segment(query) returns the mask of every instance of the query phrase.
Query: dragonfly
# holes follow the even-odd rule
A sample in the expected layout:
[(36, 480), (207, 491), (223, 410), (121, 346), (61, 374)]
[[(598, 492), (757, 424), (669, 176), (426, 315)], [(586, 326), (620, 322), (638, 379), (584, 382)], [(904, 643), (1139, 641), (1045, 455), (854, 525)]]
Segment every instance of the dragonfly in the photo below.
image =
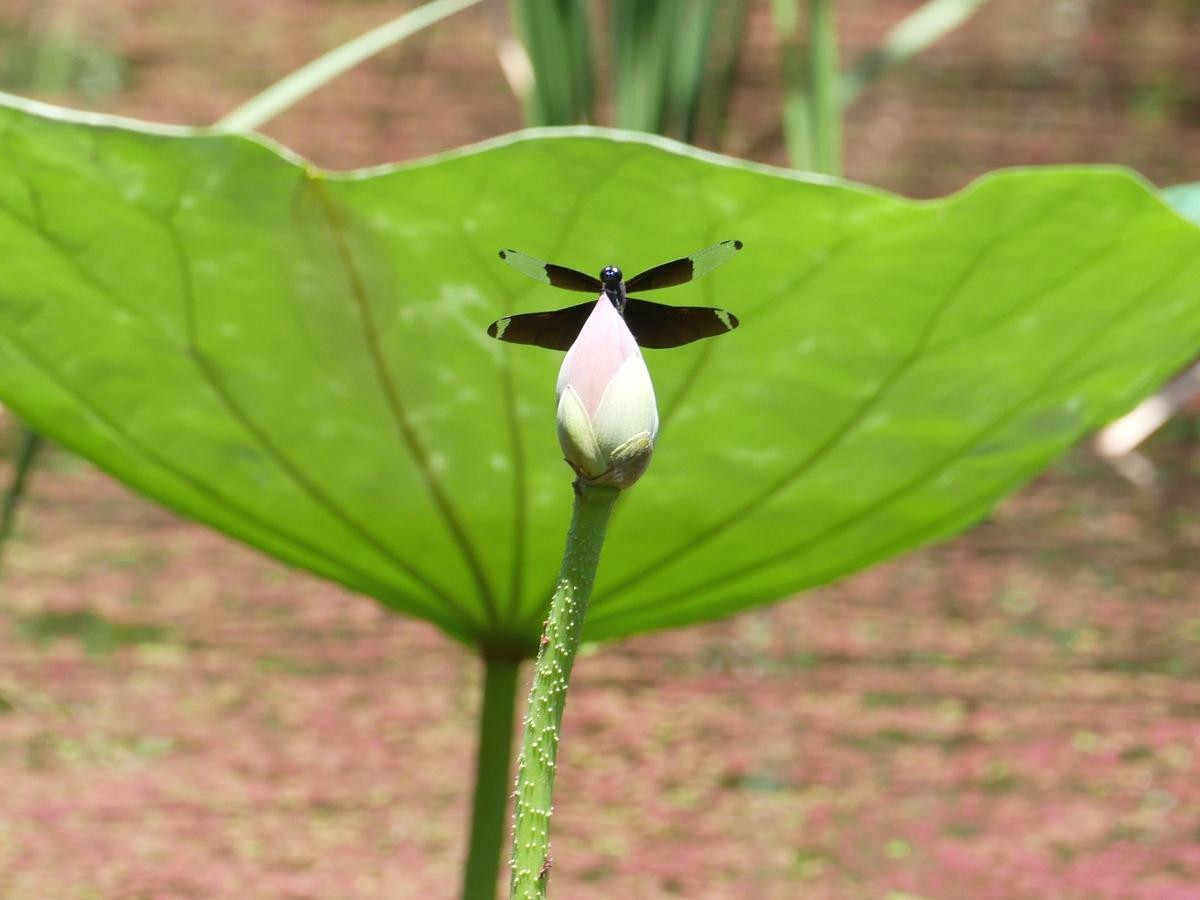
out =
[[(604, 295), (621, 314), (639, 346), (654, 349), (672, 348), (731, 331), (739, 325), (737, 317), (723, 309), (666, 305), (631, 297), (631, 293), (662, 289), (684, 284), (711, 271), (731, 259), (744, 246), (740, 240), (727, 240), (687, 256), (658, 265), (626, 280), (618, 267), (610, 265), (603, 268), (597, 278), (577, 270), (540, 260), (515, 250), (507, 249), (499, 251), (500, 258), (526, 276), (560, 289)], [(595, 305), (595, 300), (551, 311), (512, 315), (493, 322), (488, 328), (488, 335), (501, 340), (565, 351), (571, 347)]]

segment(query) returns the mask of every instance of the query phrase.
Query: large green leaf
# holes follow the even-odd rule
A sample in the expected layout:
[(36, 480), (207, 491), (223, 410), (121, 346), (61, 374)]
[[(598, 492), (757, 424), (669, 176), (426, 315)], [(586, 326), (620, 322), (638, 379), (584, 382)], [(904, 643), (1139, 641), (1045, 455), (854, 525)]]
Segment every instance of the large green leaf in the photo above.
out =
[(506, 245), (591, 270), (613, 261), (632, 271), (731, 236), (746, 241), (745, 253), (713, 276), (663, 296), (673, 303), (720, 303), (742, 317), (737, 333), (681, 350), (647, 353), (665, 422), (650, 473), (623, 499), (611, 530), (588, 626), (596, 638), (713, 618), (820, 584), (969, 524), (1085, 432), (1152, 389), (1200, 348), (1200, 230), (1178, 218), (1137, 177), (1113, 168), (998, 172), (948, 200), (924, 203), (708, 156), (662, 140), (593, 131), (525, 134), (424, 163), (342, 176), (318, 171), (254, 138), (161, 130), (12, 102), (0, 110), (0, 396), (33, 424), (150, 496), (285, 560), (346, 584), (492, 651), (532, 648), (557, 565), (570, 508), (570, 475), (556, 447), (553, 389), (559, 354), (490, 341), (483, 328), (500, 314), (577, 302), (504, 268), (495, 252)]

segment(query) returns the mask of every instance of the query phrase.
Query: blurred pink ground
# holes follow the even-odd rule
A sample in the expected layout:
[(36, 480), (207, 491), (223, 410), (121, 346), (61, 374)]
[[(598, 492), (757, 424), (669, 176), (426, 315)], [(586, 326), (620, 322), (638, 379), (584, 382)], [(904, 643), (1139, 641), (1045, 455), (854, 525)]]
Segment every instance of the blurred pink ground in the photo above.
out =
[[(1200, 897), (1200, 602), (1196, 582), (1200, 521), (1193, 511), (1178, 520), (1174, 555), (1167, 553), (1158, 516), (1106, 473), (1081, 459), (1044, 479), (973, 534), (786, 604), (703, 628), (647, 636), (582, 656), (568, 709), (555, 824), (554, 893), (573, 900), (659, 898), (1179, 898)], [(453, 896), (464, 842), (478, 670), (471, 656), (427, 626), (389, 616), (368, 601), (292, 573), (194, 525), (182, 523), (79, 466), (42, 474), (4, 585), (0, 651), (0, 896), (7, 898), (420, 898)], [(81, 608), (115, 622), (152, 624), (164, 630), (158, 640), (91, 657), (73, 637), (37, 646), (20, 627), (42, 612)]]

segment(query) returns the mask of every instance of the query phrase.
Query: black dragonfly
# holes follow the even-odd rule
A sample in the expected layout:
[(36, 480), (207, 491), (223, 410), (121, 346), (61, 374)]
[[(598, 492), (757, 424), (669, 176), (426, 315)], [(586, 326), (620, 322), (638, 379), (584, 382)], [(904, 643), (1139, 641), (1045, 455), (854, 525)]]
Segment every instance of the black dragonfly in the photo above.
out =
[[(625, 281), (619, 267), (605, 266), (597, 278), (567, 267), (545, 262), (511, 249), (501, 250), (498, 255), (508, 264), (533, 279), (561, 289), (605, 295), (624, 318), (639, 346), (656, 349), (676, 347), (733, 330), (740, 322), (731, 312), (709, 307), (678, 307), (638, 299), (628, 294), (680, 285), (707, 273), (731, 259), (743, 246), (741, 241), (727, 240), (676, 260), (653, 267)], [(572, 345), (594, 307), (596, 300), (553, 311), (519, 314), (500, 319), (488, 326), (488, 334), (501, 340), (565, 351)]]

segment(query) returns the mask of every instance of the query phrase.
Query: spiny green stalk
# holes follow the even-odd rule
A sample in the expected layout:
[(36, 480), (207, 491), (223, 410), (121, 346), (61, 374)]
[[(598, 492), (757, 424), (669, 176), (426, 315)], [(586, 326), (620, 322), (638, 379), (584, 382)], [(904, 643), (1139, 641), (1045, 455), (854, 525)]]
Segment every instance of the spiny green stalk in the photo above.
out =
[(519, 761), (513, 839), (511, 894), (512, 900), (539, 900), (545, 898), (551, 865), (549, 831), (552, 812), (552, 795), (561, 725), (569, 681), (592, 588), (609, 517), (620, 491), (613, 488), (591, 486), (576, 482), (575, 503), (558, 583), (544, 628), (532, 683)]

